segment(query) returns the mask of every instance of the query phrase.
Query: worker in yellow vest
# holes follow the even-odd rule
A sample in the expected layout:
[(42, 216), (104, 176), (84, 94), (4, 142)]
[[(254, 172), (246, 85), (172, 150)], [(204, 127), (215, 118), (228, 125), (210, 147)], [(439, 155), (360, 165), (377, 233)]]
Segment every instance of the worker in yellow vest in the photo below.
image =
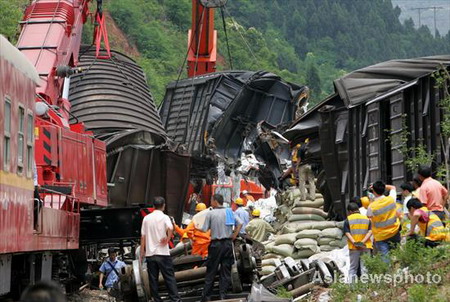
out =
[(348, 216), (344, 223), (344, 232), (347, 238), (347, 242), (348, 244), (350, 261), (349, 278), (350, 283), (355, 282), (357, 277), (361, 276), (363, 270), (363, 266), (361, 262), (361, 257), (364, 253), (368, 253), (372, 248), (372, 242), (370, 238), (372, 234), (371, 226), (371, 222), (368, 217), (360, 213), (358, 204), (350, 202), (347, 207)]
[[(387, 264), (389, 261), (388, 254), (391, 249), (395, 247), (396, 244), (400, 243), (401, 238), (400, 231), (399, 211), (395, 200), (396, 196), (396, 191), (395, 186), (387, 185), (382, 181), (378, 180), (370, 187), (370, 191), (374, 194), (374, 201), (369, 206), (367, 210), (367, 216), (371, 219), (372, 225), (372, 230), (375, 241), (375, 246), (378, 252), (382, 253), (383, 259)], [(385, 196), (384, 193), (389, 189), (389, 196)]]
[(425, 246), (430, 247), (434, 247), (438, 245), (442, 242), (446, 240), (447, 235), (447, 231), (439, 217), (422, 204), (419, 199), (413, 198), (408, 201), (407, 206), (411, 220), (411, 226), (410, 231), (408, 235), (410, 237), (415, 237), (415, 228), (417, 224), (420, 230), (420, 234), (425, 238)]

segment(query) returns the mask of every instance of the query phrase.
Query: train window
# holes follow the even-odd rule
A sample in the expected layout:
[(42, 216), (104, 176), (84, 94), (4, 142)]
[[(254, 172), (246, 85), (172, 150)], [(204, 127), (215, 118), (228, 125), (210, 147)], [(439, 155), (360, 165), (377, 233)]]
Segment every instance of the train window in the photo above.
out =
[(31, 174), (32, 170), (34, 157), (33, 148), (33, 137), (34, 121), (33, 116), (32, 114), (28, 114), (27, 121), (27, 163), (28, 171), (27, 176), (29, 177), (33, 176)]
[(3, 156), (4, 160), (4, 170), (9, 172), (10, 166), (11, 152), (10, 147), (11, 149), (11, 101), (9, 97), (5, 97), (4, 112), (4, 152)]
[(18, 165), (17, 172), (19, 173), (23, 173), (24, 161), (24, 149), (25, 145), (24, 138), (24, 127), (25, 115), (25, 111), (24, 107), (20, 106), (19, 106), (18, 127)]

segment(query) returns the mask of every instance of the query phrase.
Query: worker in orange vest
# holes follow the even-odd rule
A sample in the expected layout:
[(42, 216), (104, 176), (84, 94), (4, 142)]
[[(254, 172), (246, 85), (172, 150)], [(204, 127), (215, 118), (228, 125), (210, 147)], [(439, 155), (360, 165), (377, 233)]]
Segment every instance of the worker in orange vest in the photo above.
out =
[[(174, 225), (175, 230), (181, 237), (185, 239), (186, 237), (192, 240), (192, 255), (199, 255), (203, 257), (203, 258), (207, 257), (208, 253), (208, 248), (211, 240), (210, 231), (204, 232), (200, 230), (196, 229), (193, 220), (184, 229), (175, 224)], [(204, 203), (198, 203), (195, 209), (197, 213), (201, 212), (207, 208)]]

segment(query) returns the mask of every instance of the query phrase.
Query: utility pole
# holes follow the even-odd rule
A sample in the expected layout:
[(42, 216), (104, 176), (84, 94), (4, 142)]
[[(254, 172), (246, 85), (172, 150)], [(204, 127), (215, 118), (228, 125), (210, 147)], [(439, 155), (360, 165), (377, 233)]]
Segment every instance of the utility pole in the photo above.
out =
[(444, 9), (444, 7), (431, 6), (429, 7), (423, 7), (411, 8), (411, 10), (417, 10), (419, 15), (419, 29), (421, 26), (421, 12), (424, 10), (428, 10), (432, 9), (434, 12), (434, 35), (436, 38), (437, 34), (437, 26), (436, 22), (437, 22), (436, 14), (437, 10), (442, 9)]
[(424, 8), (420, 8), (421, 7), (417, 8), (412, 8), (409, 10), (417, 10), (418, 12), (418, 17), (419, 25), (419, 29), (421, 26), (421, 14), (422, 10), (426, 9)]

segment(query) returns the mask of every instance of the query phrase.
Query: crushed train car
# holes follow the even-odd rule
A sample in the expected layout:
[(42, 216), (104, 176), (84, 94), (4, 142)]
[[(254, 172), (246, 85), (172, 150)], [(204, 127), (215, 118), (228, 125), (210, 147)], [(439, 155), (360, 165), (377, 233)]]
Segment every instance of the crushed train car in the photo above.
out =
[[(217, 162), (221, 161), (228, 167), (235, 169), (240, 163), (240, 159), (243, 152), (251, 152), (274, 173), (276, 178), (280, 172), (278, 155), (286, 153), (273, 152), (278, 147), (275, 134), (272, 139), (267, 139), (267, 134), (291, 123), (297, 111), (301, 111), (307, 99), (307, 87), (285, 82), (277, 75), (262, 71), (257, 72), (241, 71), (228, 71), (210, 74), (173, 82), (169, 84), (160, 111), (163, 124), (169, 137), (182, 146), (192, 155), (192, 167), (191, 176), (204, 178), (215, 174)], [(268, 140), (272, 141), (271, 148), (266, 144)]]
[(433, 165), (436, 167), (444, 161), (443, 150), (440, 138), (440, 129), (441, 113), (440, 102), (444, 96), (442, 89), (437, 89), (433, 74), (436, 70), (450, 65), (450, 56), (434, 56), (413, 59), (388, 61), (355, 71), (335, 81), (335, 93), (301, 116), (284, 134), (287, 139), (299, 141), (309, 137), (319, 142), (320, 148), (313, 150), (313, 157), (319, 159), (320, 169), (318, 176), (318, 185), (326, 201), (325, 210), (331, 209), (337, 219), (344, 219), (346, 201), (356, 195), (361, 195), (368, 186), (377, 179), (382, 179), (397, 186), (413, 176), (404, 163), (404, 155), (401, 150), (403, 142), (400, 137), (405, 131), (409, 133), (407, 146), (416, 147), (422, 142), (429, 153), (436, 153)]

